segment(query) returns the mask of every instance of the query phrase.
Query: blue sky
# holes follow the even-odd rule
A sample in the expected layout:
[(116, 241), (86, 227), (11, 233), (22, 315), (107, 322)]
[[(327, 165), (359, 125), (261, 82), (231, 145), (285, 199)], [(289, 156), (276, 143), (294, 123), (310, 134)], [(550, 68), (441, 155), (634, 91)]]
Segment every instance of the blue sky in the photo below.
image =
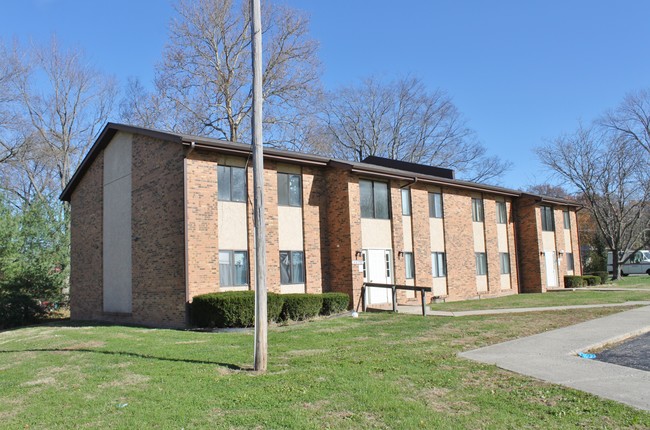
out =
[[(590, 121), (607, 109), (616, 106), (627, 92), (650, 87), (650, 2), (642, 0), (603, 1), (599, 0), (546, 1), (376, 0), (372, 1), (336, 0), (279, 0), (304, 11), (311, 17), (312, 36), (321, 43), (320, 56), (324, 67), (323, 84), (331, 89), (369, 75), (392, 78), (409, 74), (423, 79), (430, 88), (440, 88), (447, 91), (489, 152), (514, 162), (514, 168), (500, 181), (505, 187), (522, 188), (549, 180), (549, 175), (537, 161), (532, 149), (547, 140), (573, 130), (579, 120)], [(169, 0), (3, 0), (0, 6), (0, 39), (7, 41), (15, 37), (22, 41), (47, 41), (54, 32), (63, 46), (83, 47), (97, 67), (123, 81), (129, 76), (138, 76), (144, 83), (152, 80), (154, 63), (159, 60), (167, 35), (167, 24), (174, 11)]]

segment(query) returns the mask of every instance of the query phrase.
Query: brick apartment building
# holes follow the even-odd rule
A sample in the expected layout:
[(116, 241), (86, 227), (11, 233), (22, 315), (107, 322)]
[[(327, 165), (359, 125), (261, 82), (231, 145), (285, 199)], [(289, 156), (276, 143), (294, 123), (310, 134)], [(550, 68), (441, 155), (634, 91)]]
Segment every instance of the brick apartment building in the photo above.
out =
[[(372, 157), (361, 163), (272, 149), (265, 150), (265, 205), (268, 291), (283, 293), (338, 291), (348, 293), (357, 307), (364, 281), (433, 287), (433, 295), (452, 300), (489, 297), (562, 288), (564, 274), (581, 274), (575, 203), (482, 184), (455, 180), (450, 170)], [(60, 197), (71, 204), (71, 317), (76, 320), (95, 320), (177, 327), (187, 324), (187, 304), (199, 293), (254, 289), (252, 190), (251, 147), (247, 145), (108, 123)], [(369, 304), (383, 305), (392, 301), (388, 289), (369, 289)], [(415, 293), (401, 292), (398, 301), (409, 300)]]

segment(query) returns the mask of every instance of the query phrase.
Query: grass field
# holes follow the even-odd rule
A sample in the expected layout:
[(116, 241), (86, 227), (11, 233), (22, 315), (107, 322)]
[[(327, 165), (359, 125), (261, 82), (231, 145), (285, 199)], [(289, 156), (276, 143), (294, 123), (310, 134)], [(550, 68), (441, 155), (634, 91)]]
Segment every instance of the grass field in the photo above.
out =
[(575, 305), (618, 303), (622, 303), (630, 301), (650, 301), (650, 291), (590, 291), (586, 289), (580, 289), (575, 291), (569, 291), (539, 293), (519, 294), (481, 300), (472, 300), (433, 304), (430, 309), (438, 311), (457, 311), (512, 308)]
[(611, 284), (606, 285), (610, 287), (623, 288), (627, 288), (636, 289), (634, 288), (650, 289), (650, 276), (646, 275), (628, 275), (630, 276), (623, 277), (619, 280), (609, 283)]
[(451, 319), (389, 314), (364, 314), (358, 319), (345, 317), (271, 329), (269, 336), (269, 371), (263, 375), (251, 371), (253, 337), (250, 332), (208, 333), (109, 326), (78, 326), (62, 324), (19, 329), (0, 333), (0, 426), (4, 429), (59, 429), (82, 428), (159, 429), (344, 428), (410, 429), (421, 428), (459, 428), (486, 429), (519, 428), (650, 428), (650, 414), (581, 392), (552, 385), (456, 357), (458, 352), (563, 326), (620, 311), (609, 308)]

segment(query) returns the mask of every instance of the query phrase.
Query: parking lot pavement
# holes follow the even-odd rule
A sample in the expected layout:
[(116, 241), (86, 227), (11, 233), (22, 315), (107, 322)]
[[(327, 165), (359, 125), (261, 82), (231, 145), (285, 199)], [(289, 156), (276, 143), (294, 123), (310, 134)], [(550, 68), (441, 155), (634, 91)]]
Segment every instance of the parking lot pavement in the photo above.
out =
[(650, 371), (650, 332), (643, 335), (633, 338), (597, 354), (597, 360), (605, 362), (633, 368), (641, 370)]

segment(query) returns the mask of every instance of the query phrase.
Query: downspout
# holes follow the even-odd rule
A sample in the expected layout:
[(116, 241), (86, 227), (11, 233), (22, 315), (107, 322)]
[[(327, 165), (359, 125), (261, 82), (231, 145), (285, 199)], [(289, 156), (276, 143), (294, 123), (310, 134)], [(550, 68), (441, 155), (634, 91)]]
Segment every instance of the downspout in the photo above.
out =
[[(578, 258), (580, 267), (580, 275), (581, 277), (584, 273), (582, 254), (582, 251), (580, 239), (580, 232), (577, 213), (585, 207), (580, 206), (575, 210), (576, 216), (576, 223), (575, 221), (577, 240), (577, 247), (579, 254)], [(607, 271), (607, 256), (605, 256), (605, 271)], [(575, 256), (574, 258), (574, 266), (575, 264)], [(575, 269), (574, 272), (575, 275)]]
[(400, 187), (400, 189), (409, 188), (413, 185), (417, 183), (418, 182), (418, 178), (416, 177), (414, 177), (412, 181), (407, 183), (404, 185)]

